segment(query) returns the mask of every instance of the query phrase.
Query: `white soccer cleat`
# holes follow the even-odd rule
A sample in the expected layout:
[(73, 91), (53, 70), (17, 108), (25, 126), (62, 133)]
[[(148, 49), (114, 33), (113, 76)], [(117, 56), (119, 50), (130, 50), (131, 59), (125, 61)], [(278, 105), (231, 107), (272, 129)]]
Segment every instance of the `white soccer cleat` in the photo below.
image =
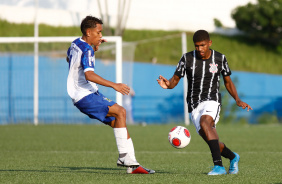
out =
[(118, 158), (117, 165), (118, 166), (125, 167), (138, 166), (140, 165), (137, 161), (130, 158), (129, 154), (125, 154), (127, 155), (121, 158)]
[(156, 172), (153, 170), (149, 169), (142, 167), (144, 166), (138, 165), (140, 166), (136, 166), (128, 167), (127, 169), (127, 173), (130, 174), (153, 174)]

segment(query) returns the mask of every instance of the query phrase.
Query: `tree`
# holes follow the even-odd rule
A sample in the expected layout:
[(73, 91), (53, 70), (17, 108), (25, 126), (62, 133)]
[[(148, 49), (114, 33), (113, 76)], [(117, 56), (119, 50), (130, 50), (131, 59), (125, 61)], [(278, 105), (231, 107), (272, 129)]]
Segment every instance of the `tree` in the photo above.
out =
[(233, 10), (232, 14), (232, 18), (235, 20), (237, 28), (245, 32), (246, 33), (255, 37), (266, 41), (277, 46), (277, 48), (282, 46), (282, 0), (258, 0), (258, 4), (253, 4), (249, 3), (244, 6), (240, 6)]
[(222, 28), (223, 26), (223, 25), (219, 19), (214, 18), (214, 25), (219, 28)]

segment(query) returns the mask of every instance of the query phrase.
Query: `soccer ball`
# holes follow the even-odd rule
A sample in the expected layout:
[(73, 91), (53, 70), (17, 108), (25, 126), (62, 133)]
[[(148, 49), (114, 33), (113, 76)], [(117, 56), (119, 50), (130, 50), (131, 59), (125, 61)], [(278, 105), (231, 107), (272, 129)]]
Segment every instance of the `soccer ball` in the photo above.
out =
[(183, 148), (187, 146), (190, 143), (191, 137), (190, 133), (188, 129), (182, 126), (177, 126), (173, 128), (172, 128), (169, 133), (168, 135), (168, 139), (171, 145), (176, 148)]

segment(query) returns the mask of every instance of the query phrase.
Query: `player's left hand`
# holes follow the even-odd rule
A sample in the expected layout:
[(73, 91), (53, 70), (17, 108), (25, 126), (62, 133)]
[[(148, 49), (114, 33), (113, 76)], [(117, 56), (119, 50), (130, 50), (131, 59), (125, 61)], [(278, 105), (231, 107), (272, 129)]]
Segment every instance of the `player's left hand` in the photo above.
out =
[(240, 100), (239, 100), (237, 101), (236, 102), (237, 106), (242, 107), (244, 109), (248, 108), (247, 109), (248, 112), (250, 109), (253, 110), (251, 107), (251, 106), (244, 102)]
[(113, 88), (117, 91), (124, 95), (128, 95), (130, 91), (130, 87), (125, 84), (121, 83), (117, 83)]

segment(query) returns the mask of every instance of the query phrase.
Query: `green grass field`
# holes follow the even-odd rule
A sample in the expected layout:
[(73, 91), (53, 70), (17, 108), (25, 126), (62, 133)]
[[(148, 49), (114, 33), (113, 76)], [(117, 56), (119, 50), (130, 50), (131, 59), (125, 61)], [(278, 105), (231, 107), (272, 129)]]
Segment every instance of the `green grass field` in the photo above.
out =
[[(156, 170), (156, 174), (152, 175), (136, 175), (126, 174), (125, 169), (116, 167), (116, 163), (118, 155), (112, 128), (102, 125), (41, 125), (37, 126), (29, 125), (0, 125), (0, 183), (61, 183), (99, 183), (103, 184), (108, 183), (161, 183), (239, 183), (243, 184), (248, 183), (282, 183), (282, 148), (281, 144), (282, 136), (282, 125), (227, 125), (219, 124), (217, 129), (221, 139), (228, 147), (240, 154), (241, 158), (239, 165), (239, 175), (209, 176), (206, 175), (212, 165), (212, 160), (208, 147), (197, 134), (193, 126), (187, 126), (193, 136), (190, 143), (185, 149), (175, 149), (168, 143), (167, 136), (170, 129), (176, 125), (172, 124), (166, 125), (151, 125), (145, 126), (133, 125), (128, 127), (129, 131), (134, 142), (136, 152), (136, 156), (139, 162), (146, 167)], [(228, 170), (229, 162), (225, 159), (222, 160), (224, 165)]]

